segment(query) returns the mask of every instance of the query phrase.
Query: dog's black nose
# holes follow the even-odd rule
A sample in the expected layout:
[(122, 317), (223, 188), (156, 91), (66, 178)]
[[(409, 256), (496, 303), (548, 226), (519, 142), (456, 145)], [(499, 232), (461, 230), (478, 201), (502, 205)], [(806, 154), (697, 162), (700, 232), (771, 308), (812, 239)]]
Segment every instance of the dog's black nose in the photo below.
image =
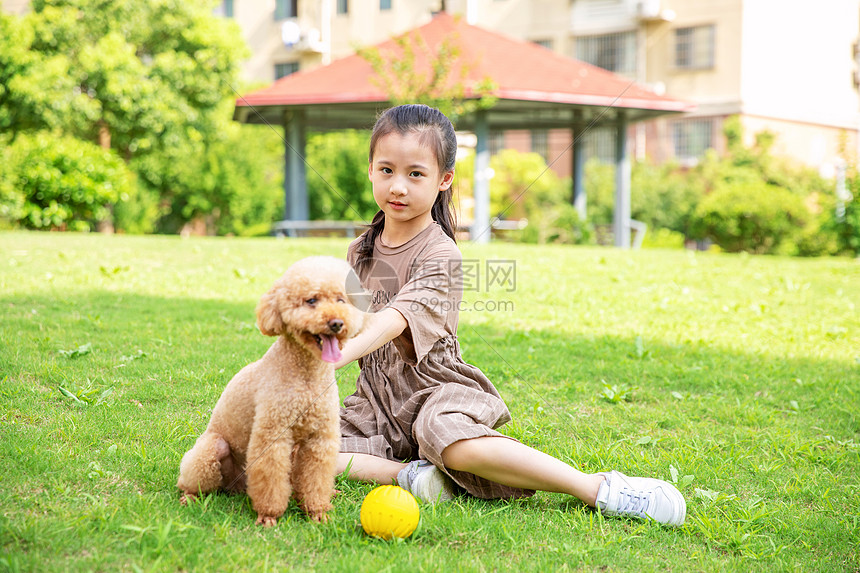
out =
[(332, 319), (328, 321), (328, 326), (331, 331), (335, 333), (339, 332), (343, 328), (344, 324), (343, 319)]

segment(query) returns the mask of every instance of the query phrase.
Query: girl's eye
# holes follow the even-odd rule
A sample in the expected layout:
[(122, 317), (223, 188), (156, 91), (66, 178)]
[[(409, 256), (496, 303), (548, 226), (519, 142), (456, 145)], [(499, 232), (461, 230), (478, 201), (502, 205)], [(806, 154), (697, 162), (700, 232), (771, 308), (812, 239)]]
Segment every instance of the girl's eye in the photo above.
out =
[(317, 302), (317, 299), (315, 298), (309, 298), (304, 302), (310, 306), (314, 306)]
[(411, 178), (412, 177), (420, 177), (424, 174), (418, 171), (414, 171), (410, 173)]
[(382, 173), (387, 174), (391, 174), (392, 172), (391, 168), (387, 167), (384, 167), (380, 169)]

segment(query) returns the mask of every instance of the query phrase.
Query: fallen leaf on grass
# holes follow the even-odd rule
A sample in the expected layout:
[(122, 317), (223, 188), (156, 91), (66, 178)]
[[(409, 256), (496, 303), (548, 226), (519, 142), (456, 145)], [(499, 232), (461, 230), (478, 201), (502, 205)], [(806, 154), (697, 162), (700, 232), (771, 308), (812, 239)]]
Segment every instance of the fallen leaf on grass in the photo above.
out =
[(147, 354), (141, 350), (138, 349), (136, 354), (131, 355), (127, 356), (121, 356), (120, 359), (122, 362), (126, 362), (140, 359), (147, 356)]
[(62, 386), (59, 386), (59, 390), (65, 397), (69, 398), (78, 403), (85, 404), (87, 403), (79, 398), (74, 394)]
[(93, 348), (91, 343), (88, 343), (71, 350), (60, 350), (59, 353), (63, 356), (71, 359), (86, 355), (92, 352)]

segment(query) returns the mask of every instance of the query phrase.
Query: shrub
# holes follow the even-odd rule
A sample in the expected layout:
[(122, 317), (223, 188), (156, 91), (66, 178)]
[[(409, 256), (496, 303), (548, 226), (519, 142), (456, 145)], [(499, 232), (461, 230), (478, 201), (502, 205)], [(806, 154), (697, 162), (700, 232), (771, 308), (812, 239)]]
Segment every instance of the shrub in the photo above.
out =
[(856, 194), (854, 199), (846, 204), (845, 220), (842, 223), (838, 231), (840, 248), (846, 252), (850, 253), (856, 256), (860, 254), (860, 199)]
[(615, 178), (615, 169), (614, 165), (603, 163), (595, 159), (591, 159), (586, 162), (584, 177), (584, 184), (586, 192), (586, 203), (588, 218), (594, 225), (611, 225), (613, 221)]
[(132, 189), (133, 178), (123, 161), (114, 153), (87, 142), (70, 137), (41, 132), (33, 134), (21, 134), (5, 151), (7, 164), (4, 170), (4, 182), (0, 185), (6, 217), (15, 217), (20, 225), (33, 229), (45, 229), (92, 230), (99, 222), (111, 222), (111, 207)]
[(11, 148), (4, 145), (5, 141), (0, 137), (0, 229), (10, 228), (17, 225), (23, 211), (24, 197), (16, 185), (15, 169), (11, 162)]
[(835, 214), (836, 200), (833, 196), (831, 215), (822, 225), (825, 229), (833, 235), (836, 244), (835, 252), (855, 256), (860, 256), (860, 177), (854, 168), (846, 181), (848, 189), (853, 198), (844, 203), (844, 212), (842, 217), (838, 219)]
[(720, 185), (699, 204), (695, 214), (698, 220), (693, 231), (701, 238), (710, 238), (722, 249), (729, 252), (776, 253), (782, 245), (790, 243), (811, 217), (801, 199), (786, 189), (761, 183), (734, 183)]
[(536, 153), (525, 153), (510, 149), (505, 149), (491, 157), (490, 166), (494, 174), (490, 182), (490, 214), (494, 217), (498, 216), (508, 219), (519, 219), (528, 216), (527, 203), (531, 198), (540, 197), (539, 201), (544, 205), (548, 201), (566, 201), (566, 197), (563, 183), (553, 171), (548, 169), (542, 157)]
[(592, 242), (593, 234), (593, 229), (587, 221), (581, 220), (577, 211), (564, 197), (559, 197), (555, 190), (541, 190), (533, 193), (528, 197), (525, 203), (525, 212), (528, 224), (521, 232), (518, 237), (521, 242), (544, 244), (549, 243), (576, 244), (586, 244)]
[(664, 229), (689, 236), (696, 208), (704, 195), (704, 188), (698, 180), (682, 171), (677, 164), (671, 162), (661, 165), (655, 165), (647, 161), (634, 162), (631, 178), (631, 218), (647, 223), (649, 230)]
[(205, 166), (213, 180), (212, 189), (217, 202), (216, 207), (218, 216), (215, 225), (215, 231), (219, 236), (232, 234), (241, 236), (266, 235), (271, 231), (271, 222), (282, 217), (284, 206), (283, 173), (283, 142), (280, 135), (267, 126), (239, 125), (237, 130), (228, 133), (225, 137), (210, 148)]
[[(569, 179), (562, 179), (549, 169), (541, 156), (535, 153), (523, 153), (509, 148), (493, 156), (490, 163), (493, 174), (490, 184), (490, 216), (508, 219), (528, 219), (528, 225), (512, 237), (519, 241), (531, 243), (590, 243), (593, 234), (590, 224), (581, 220), (570, 201), (571, 192)], [(472, 196), (472, 178), (474, 171), (474, 153), (457, 161), (457, 177), (455, 202)]]
[(159, 198), (156, 192), (142, 185), (136, 184), (131, 187), (128, 193), (123, 195), (114, 208), (114, 223), (117, 231), (132, 234), (143, 234), (150, 233), (155, 230), (159, 212)]
[(846, 205), (846, 213), (843, 231), (840, 235), (841, 244), (842, 248), (854, 255), (860, 255), (860, 199), (856, 198)]
[(370, 221), (378, 209), (373, 197), (371, 185), (367, 175), (369, 142), (370, 134), (362, 131), (347, 130), (329, 133), (314, 133), (307, 136), (306, 159), (308, 164), (314, 168), (307, 168), (307, 187), (309, 195), (309, 210), (311, 219), (338, 220), (359, 220)]
[[(631, 218), (647, 223), (649, 235), (659, 229), (666, 229), (689, 237), (695, 210), (703, 195), (703, 187), (697, 178), (691, 177), (676, 164), (655, 165), (647, 161), (634, 162), (631, 173)], [(613, 224), (615, 197), (615, 166), (591, 160), (586, 163), (585, 182), (589, 220), (596, 225), (607, 226)]]
[(819, 217), (814, 219), (802, 229), (797, 235), (794, 242), (794, 251), (789, 253), (801, 256), (817, 256), (837, 254), (840, 250), (837, 235), (828, 224), (830, 218), (823, 218)]
[(642, 248), (671, 248), (680, 249), (685, 247), (685, 235), (681, 233), (664, 228), (657, 228), (655, 229), (649, 229), (646, 234), (642, 243)]

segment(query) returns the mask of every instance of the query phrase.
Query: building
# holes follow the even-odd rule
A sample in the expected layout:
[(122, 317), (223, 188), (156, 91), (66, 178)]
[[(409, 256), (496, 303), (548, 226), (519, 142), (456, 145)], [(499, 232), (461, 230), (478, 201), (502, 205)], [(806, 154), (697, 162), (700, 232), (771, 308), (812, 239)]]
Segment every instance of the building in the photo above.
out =
[[(697, 111), (680, 118), (660, 119), (636, 125), (628, 138), (636, 157), (695, 163), (708, 147), (722, 150), (722, 122), (730, 115), (740, 115), (750, 142), (758, 131), (767, 129), (778, 135), (774, 150), (831, 174), (841, 155), (857, 156), (860, 125), (860, 63), (860, 0), (828, 0), (816, 3), (769, 0), (222, 0), (215, 12), (237, 20), (253, 53), (243, 71), (249, 87), (257, 87), (299, 70), (310, 69), (429, 22), (433, 13), (443, 10), (463, 17), (470, 23), (539, 44), (551, 50), (601, 66), (675, 98), (697, 103)], [(568, 132), (534, 130), (491, 133), (491, 149), (510, 147), (539, 152), (551, 163), (571, 146)], [(612, 130), (596, 130), (587, 137), (587, 155), (609, 158), (615, 153)], [(26, 10), (27, 0), (0, 0), (3, 10), (19, 13)], [(570, 162), (562, 158), (553, 168), (568, 176)]]
[[(858, 38), (860, 34), (860, 0), (830, 0), (813, 4), (759, 0), (223, 0), (221, 12), (237, 19), (254, 54), (244, 70), (247, 81), (264, 83), (301, 69), (313, 68), (354, 52), (356, 46), (370, 45), (428, 22), (434, 12), (444, 9), (476, 24), (609, 69), (660, 92), (699, 104), (695, 112), (679, 119), (660, 119), (634, 127), (630, 137), (636, 156), (661, 161), (674, 157), (683, 163), (695, 163), (708, 147), (722, 150), (722, 122), (730, 115), (740, 115), (751, 143), (755, 132), (767, 129), (778, 135), (775, 151), (831, 173), (841, 153), (857, 154), (860, 125), (860, 98), (858, 94)], [(538, 131), (491, 134), (492, 148), (510, 147), (535, 150), (551, 161), (570, 146), (569, 133)], [(592, 132), (587, 145), (589, 154), (608, 158), (615, 152), (612, 132)], [(570, 161), (558, 161), (558, 170), (565, 176)]]
[(29, 7), (29, 0), (0, 0), (0, 9), (8, 13), (15, 14), (22, 14), (28, 11)]
[(371, 45), (429, 22), (438, 3), (421, 0), (267, 0), (222, 0), (215, 12), (237, 21), (253, 54), (244, 69), (245, 80), (253, 84), (266, 84), (291, 73), (320, 66), (354, 53), (356, 47)]

